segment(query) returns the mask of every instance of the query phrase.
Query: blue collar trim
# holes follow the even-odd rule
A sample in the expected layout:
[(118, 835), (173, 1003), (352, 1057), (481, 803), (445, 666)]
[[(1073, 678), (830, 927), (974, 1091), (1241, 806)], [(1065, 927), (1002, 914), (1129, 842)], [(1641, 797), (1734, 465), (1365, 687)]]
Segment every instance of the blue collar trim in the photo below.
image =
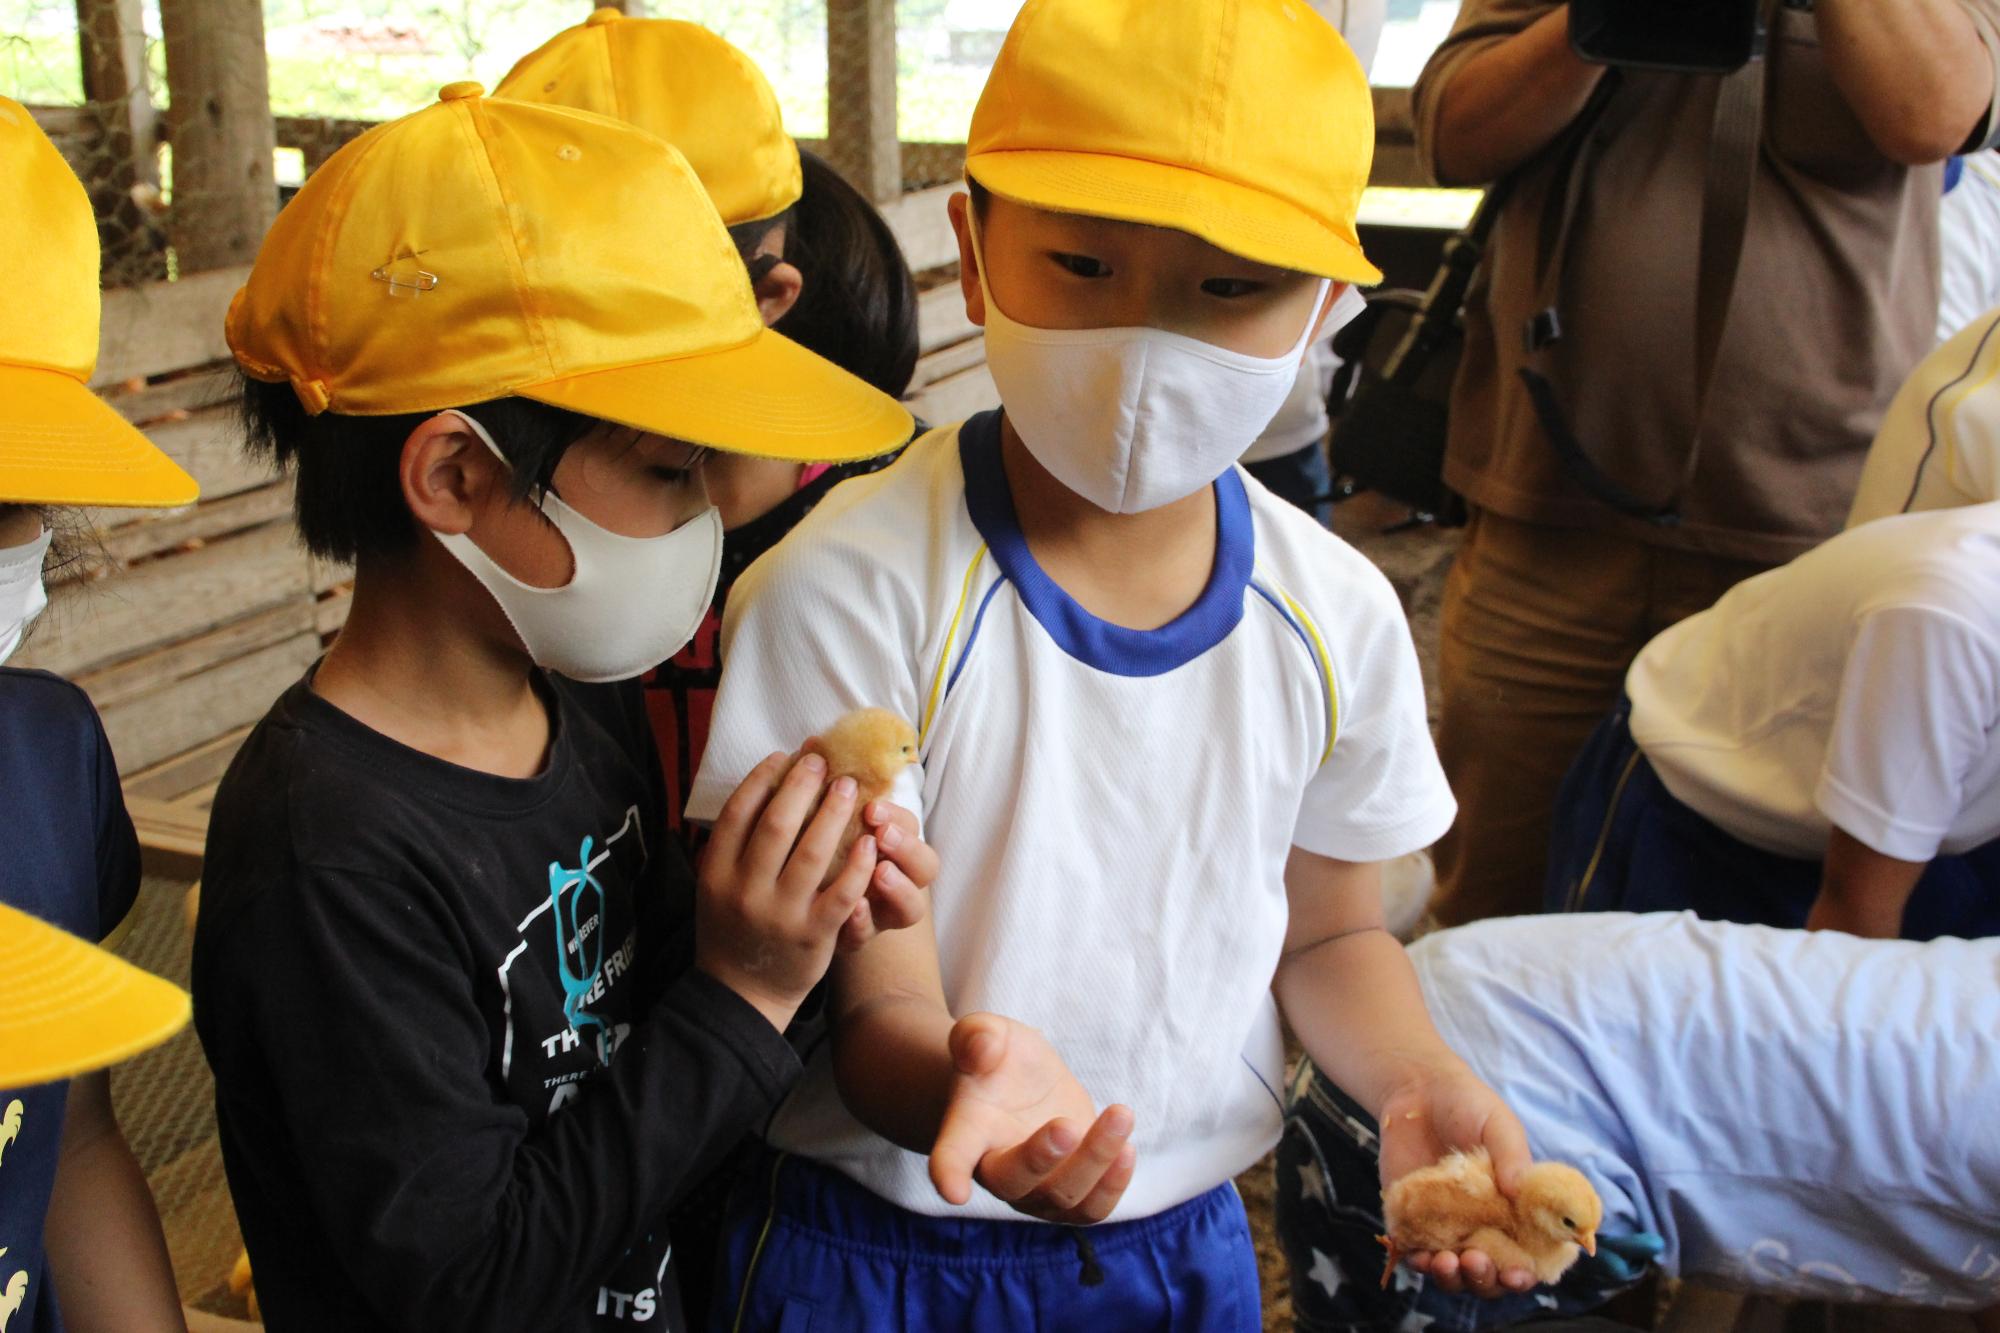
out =
[(1002, 572), (1034, 618), (1068, 656), (1104, 672), (1133, 678), (1162, 675), (1194, 660), (1224, 640), (1242, 620), (1254, 562), (1254, 529), (1244, 484), (1233, 468), (1213, 484), (1217, 518), (1216, 553), (1209, 581), (1197, 601), (1175, 620), (1154, 630), (1135, 630), (1106, 622), (1089, 613), (1038, 566), (1022, 533), (1002, 463), (999, 410), (970, 417), (960, 428), (959, 446), (969, 515)]

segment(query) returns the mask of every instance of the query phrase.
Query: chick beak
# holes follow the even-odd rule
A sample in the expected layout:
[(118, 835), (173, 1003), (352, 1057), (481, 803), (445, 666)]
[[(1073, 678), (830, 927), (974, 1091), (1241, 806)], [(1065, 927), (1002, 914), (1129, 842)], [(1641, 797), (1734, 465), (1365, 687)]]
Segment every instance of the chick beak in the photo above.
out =
[(1576, 1239), (1587, 1255), (1594, 1257), (1597, 1249), (1596, 1237), (1593, 1231), (1579, 1231), (1576, 1235)]

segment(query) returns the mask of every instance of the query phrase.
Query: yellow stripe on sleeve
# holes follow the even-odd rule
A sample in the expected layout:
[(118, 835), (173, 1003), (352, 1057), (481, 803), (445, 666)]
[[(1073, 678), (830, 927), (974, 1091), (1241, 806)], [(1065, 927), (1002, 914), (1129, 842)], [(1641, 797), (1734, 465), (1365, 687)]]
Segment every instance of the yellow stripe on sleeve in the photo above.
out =
[(1330, 758), (1338, 733), (1340, 714), (1338, 691), (1334, 670), (1323, 637), (1310, 617), (1290, 594), (1280, 586), (1273, 585), (1294, 617), (1310, 639), (1321, 670), (1327, 693), (1329, 732), (1320, 763), (1324, 764)]
[(925, 746), (941, 700), (960, 624), (972, 593), (975, 577), (987, 553), (987, 547), (983, 542), (976, 551), (963, 579), (961, 592), (948, 629), (947, 637), (940, 655), (919, 728), (919, 749)]

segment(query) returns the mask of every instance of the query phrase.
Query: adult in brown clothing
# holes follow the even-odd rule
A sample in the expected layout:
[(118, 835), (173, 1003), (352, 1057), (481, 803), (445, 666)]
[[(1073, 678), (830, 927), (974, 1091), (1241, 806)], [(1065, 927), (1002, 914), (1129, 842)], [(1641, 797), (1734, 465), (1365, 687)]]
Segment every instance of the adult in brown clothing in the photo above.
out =
[[(1558, 460), (1518, 373), (1529, 355), (1522, 332), (1543, 303), (1538, 259), (1562, 212), (1569, 174), (1552, 148), (1589, 105), (1606, 71), (1571, 52), (1568, 7), (1559, 0), (1470, 0), (1413, 90), (1419, 153), (1441, 184), (1464, 185), (1517, 177), (1468, 305), (1465, 353), (1453, 398), (1445, 479), (1469, 500), (1473, 516), (1445, 594), (1440, 661), (1443, 702), (1440, 751), (1463, 813), (1439, 851), (1439, 915), (1449, 924), (1537, 908), (1554, 794), (1567, 765), (1618, 694), (1632, 657), (1660, 629), (1707, 606), (1734, 582), (1804, 551), (1841, 528), (1868, 443), (1894, 390), (1932, 345), (1938, 301), (1940, 164), (1993, 127), (2000, 0), (1790, 0), (1774, 13), (1765, 61), (1761, 134), (1739, 267), (1705, 411), (1697, 411), (1695, 334), (1702, 204), (1721, 77), (1628, 70), (1597, 113), (1559, 273), (1563, 340), (1540, 358), (1568, 423), (1597, 467), (1636, 497), (1680, 496), (1671, 524), (1628, 515), (1589, 495)], [(1694, 471), (1680, 487), (1699, 418), (1706, 426)]]

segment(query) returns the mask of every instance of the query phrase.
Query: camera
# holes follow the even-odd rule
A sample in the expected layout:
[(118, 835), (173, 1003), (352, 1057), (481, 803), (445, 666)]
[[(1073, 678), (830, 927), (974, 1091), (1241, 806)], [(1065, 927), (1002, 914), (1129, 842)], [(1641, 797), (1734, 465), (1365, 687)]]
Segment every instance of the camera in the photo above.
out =
[(1763, 0), (1571, 0), (1570, 38), (1573, 49), (1585, 60), (1619, 67), (1710, 74), (1728, 74), (1762, 54), (1764, 41)]

